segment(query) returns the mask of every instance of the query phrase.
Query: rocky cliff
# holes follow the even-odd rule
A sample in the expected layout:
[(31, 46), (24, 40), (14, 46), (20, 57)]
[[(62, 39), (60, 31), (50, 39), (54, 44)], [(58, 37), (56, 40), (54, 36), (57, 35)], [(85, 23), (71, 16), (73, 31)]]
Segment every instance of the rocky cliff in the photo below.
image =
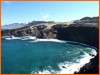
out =
[[(13, 36), (11, 35), (19, 37), (22, 36), (28, 36), (28, 35), (37, 37), (38, 38), (55, 38), (63, 40), (73, 41), (78, 42), (84, 43), (89, 45), (97, 47), (97, 49), (99, 49), (98, 47), (99, 41), (98, 34), (99, 36), (99, 31), (98, 27), (99, 19), (98, 19), (100, 17), (85, 17), (79, 20), (76, 20), (72, 22), (54, 22), (50, 21), (50, 22), (39, 21), (38, 23), (33, 21), (32, 23), (28, 23), (27, 26), (22, 27), (14, 29), (12, 29), (2, 30), (2, 36)], [(81, 68), (80, 72), (77, 73), (99, 73), (99, 67), (98, 69), (99, 61), (98, 63), (99, 58), (98, 60), (99, 55), (97, 54), (97, 56), (95, 58), (91, 59), (90, 63), (86, 64), (85, 66)], [(98, 51), (96, 52), (98, 53)]]
[(85, 17), (79, 20), (76, 20), (71, 23), (65, 22), (55, 22), (51, 21), (47, 22), (43, 21), (34, 21), (27, 24), (26, 26), (14, 29), (10, 29), (4, 30), (2, 32), (2, 36), (13, 36), (11, 35), (19, 37), (22, 36), (28, 36), (28, 35), (37, 37), (38, 38), (55, 38), (63, 40), (74, 41), (83, 43), (88, 44), (93, 46), (98, 47), (98, 17), (93, 17), (91, 18), (89, 17)]

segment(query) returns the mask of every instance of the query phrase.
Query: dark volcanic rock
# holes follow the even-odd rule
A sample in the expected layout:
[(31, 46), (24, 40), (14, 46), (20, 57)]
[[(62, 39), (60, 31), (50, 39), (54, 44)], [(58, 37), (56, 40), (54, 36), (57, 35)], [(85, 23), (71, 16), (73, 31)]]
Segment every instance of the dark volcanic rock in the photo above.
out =
[[(72, 41), (84, 43), (89, 45), (94, 46), (98, 49), (100, 48), (98, 48), (99, 46), (99, 37), (98, 39), (99, 35), (98, 37), (99, 33), (98, 24), (99, 20), (98, 17), (91, 17), (93, 18), (87, 17), (85, 17), (79, 20), (74, 21), (74, 23), (69, 25), (65, 24), (54, 24), (51, 28), (47, 28), (47, 26), (43, 24), (44, 25), (36, 26), (38, 25), (34, 26), (36, 24), (47, 23), (43, 21), (34, 21), (28, 24), (27, 26), (15, 29), (2, 30), (2, 36), (12, 36), (10, 35), (19, 36), (28, 36), (26, 35), (36, 36), (38, 38), (56, 38), (62, 40)], [(98, 74), (99, 70), (98, 65), (99, 65), (98, 61), (99, 55), (97, 54), (97, 56), (92, 59), (91, 59), (90, 63), (88, 63), (83, 67), (79, 70), (81, 71), (77, 73), (88, 73), (92, 74), (93, 73)], [(51, 21), (50, 21), (49, 23), (55, 23)], [(98, 51), (97, 49), (97, 53), (98, 53)]]
[(57, 38), (62, 40), (66, 40), (79, 42), (91, 45), (97, 47), (98, 47), (98, 28), (94, 27), (81, 26), (77, 27), (73, 26), (71, 26), (64, 28), (60, 28), (56, 29), (57, 31)]
[[(15, 29), (11, 29), (5, 30), (2, 31), (2, 36), (11, 36), (9, 35), (18, 36), (25, 36), (29, 35), (32, 36), (36, 36), (38, 38), (55, 38), (63, 40), (74, 41), (83, 43), (94, 46), (98, 48), (98, 32), (99, 34), (98, 29), (99, 31), (98, 26), (98, 17), (91, 17), (93, 18), (87, 17), (85, 17), (79, 20), (74, 21), (74, 23), (69, 25), (65, 24), (55, 24), (49, 29), (47, 29), (47, 26), (45, 24), (37, 26), (38, 25), (34, 26), (34, 24), (47, 23), (53, 23), (52, 21), (48, 22), (42, 21), (34, 21), (30, 23), (27, 26)], [(30, 25), (31, 23), (31, 27)], [(33, 23), (33, 27), (32, 25)]]
[(79, 72), (75, 72), (75, 74), (99, 74), (99, 54), (96, 55), (98, 56), (95, 56), (92, 60), (91, 58), (90, 62), (86, 64), (81, 68)]
[(79, 20), (73, 21), (76, 23), (82, 23), (80, 24), (87, 23), (99, 23), (99, 17), (91, 17), (93, 18), (89, 17), (85, 17)]

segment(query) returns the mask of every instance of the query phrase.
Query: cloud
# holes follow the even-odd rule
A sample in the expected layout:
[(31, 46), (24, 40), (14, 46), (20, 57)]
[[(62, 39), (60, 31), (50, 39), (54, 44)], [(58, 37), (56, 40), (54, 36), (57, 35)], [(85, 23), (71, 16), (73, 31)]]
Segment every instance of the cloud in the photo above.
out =
[(49, 18), (51, 16), (48, 14), (40, 16), (45, 19)]
[(43, 19), (47, 19), (52, 16), (47, 12), (41, 12), (40, 15), (41, 13), (41, 18)]

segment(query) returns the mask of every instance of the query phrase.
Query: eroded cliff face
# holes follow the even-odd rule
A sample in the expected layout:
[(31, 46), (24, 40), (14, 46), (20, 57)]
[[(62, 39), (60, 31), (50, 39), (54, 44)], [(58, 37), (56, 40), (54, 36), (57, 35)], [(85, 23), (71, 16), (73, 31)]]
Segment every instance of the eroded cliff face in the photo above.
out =
[[(84, 18), (83, 18), (79, 20), (77, 20), (71, 23), (53, 23), (55, 22), (51, 23), (53, 22), (49, 23), (41, 23), (40, 21), (38, 25), (35, 24), (37, 24), (36, 22), (32, 23), (28, 23), (32, 25), (27, 25), (27, 26), (15, 29), (3, 30), (2, 32), (2, 36), (13, 36), (11, 35), (19, 37), (22, 36), (28, 36), (28, 35), (37, 37), (38, 38), (56, 38), (61, 40), (65, 40), (79, 42), (87, 44), (93, 46), (97, 47), (98, 50), (99, 48), (98, 49), (99, 39), (98, 37), (99, 33), (98, 24), (99, 26), (98, 22), (99, 23), (98, 19), (99, 21), (98, 17), (92, 17), (94, 18), (86, 17)], [(98, 68), (99, 62), (98, 63), (99, 58), (98, 58), (99, 56), (97, 51), (97, 56), (90, 60), (90, 63), (88, 63), (83, 67), (80, 69), (80, 72), (75, 72), (77, 73), (84, 74), (82, 73), (88, 74), (86, 73), (92, 74), (90, 73), (98, 74), (99, 72), (99, 66)]]
[(82, 26), (76, 27), (72, 26), (70, 27), (69, 27), (61, 29), (57, 29), (57, 38), (59, 39), (73, 41), (80, 42), (94, 46), (98, 47), (98, 28), (94, 27), (90, 27)]
[[(14, 36), (20, 37), (20, 36), (28, 36), (29, 34), (30, 36), (34, 36), (38, 38), (57, 38), (57, 39), (61, 39), (61, 40), (76, 41), (76, 42), (81, 42), (82, 43), (88, 44), (93, 46), (98, 47), (98, 17), (93, 17), (94, 18), (86, 17), (79, 20), (74, 21), (74, 22), (69, 24), (69, 23), (54, 23), (54, 22), (47, 23), (41, 23), (39, 22), (39, 24), (38, 25), (33, 23), (28, 23), (32, 25), (28, 25), (24, 27), (18, 28), (17, 29), (9, 29), (9, 30), (4, 30), (2, 31), (2, 36), (12, 36), (13, 35)], [(32, 24), (34, 24), (33, 26)]]

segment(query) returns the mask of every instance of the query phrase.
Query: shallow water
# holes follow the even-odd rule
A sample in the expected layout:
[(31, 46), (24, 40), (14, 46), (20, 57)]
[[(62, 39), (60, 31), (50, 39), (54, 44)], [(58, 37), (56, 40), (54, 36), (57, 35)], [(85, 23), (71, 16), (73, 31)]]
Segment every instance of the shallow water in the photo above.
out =
[[(89, 63), (90, 59), (92, 58), (96, 55), (96, 51), (92, 48), (84, 46), (77, 44), (73, 44), (65, 42), (58, 41), (56, 40), (55, 42), (46, 40), (47, 39), (38, 40), (40, 39), (33, 41), (32, 39), (30, 40), (15, 39), (11, 40), (7, 40), (3, 38), (2, 41), (2, 73), (42, 73), (48, 73), (67, 74), (71, 73), (72, 75), (75, 71), (79, 71), (80, 68), (87, 63)], [(94, 56), (89, 55), (91, 54), (94, 55)]]

